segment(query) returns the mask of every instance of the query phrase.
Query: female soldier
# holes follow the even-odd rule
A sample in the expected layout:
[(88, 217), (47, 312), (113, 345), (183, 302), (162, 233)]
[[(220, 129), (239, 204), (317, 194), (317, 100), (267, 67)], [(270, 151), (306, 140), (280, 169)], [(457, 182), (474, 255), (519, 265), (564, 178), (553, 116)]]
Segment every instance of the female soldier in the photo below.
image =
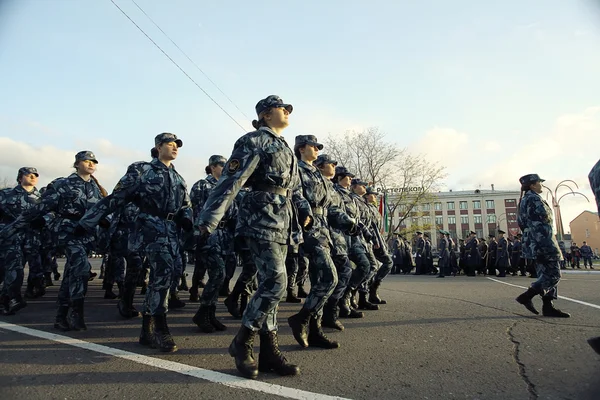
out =
[[(304, 228), (309, 228), (312, 218), (310, 206), (302, 196), (297, 161), (292, 151), (280, 134), (289, 125), (288, 118), (293, 109), (291, 105), (285, 103), (277, 96), (271, 95), (257, 103), (255, 108), (259, 119), (252, 122), (256, 130), (241, 137), (236, 143), (232, 154), (224, 168), (221, 178), (206, 201), (198, 222), (201, 236), (205, 236), (214, 231), (243, 186), (252, 187), (240, 203), (235, 234), (238, 240), (243, 240), (249, 249), (259, 272), (259, 286), (244, 312), (241, 328), (229, 348), (230, 355), (235, 358), (236, 366), (241, 374), (249, 378), (256, 378), (259, 370), (264, 372), (272, 370), (282, 375), (296, 375), (299, 371), (298, 367), (287, 363), (278, 346), (277, 327), (277, 308), (286, 288), (286, 271), (285, 262), (288, 245), (299, 244), (301, 240), (300, 220)], [(258, 366), (253, 355), (254, 336), (259, 329), (261, 341)]]
[(561, 276), (560, 270), (561, 252), (553, 232), (553, 216), (551, 208), (541, 197), (543, 180), (536, 174), (529, 174), (520, 178), (521, 188), (521, 198), (519, 202), (518, 224), (523, 233), (523, 257), (534, 260), (538, 279), (532, 283), (529, 289), (516, 298), (516, 301), (522, 304), (530, 311), (535, 314), (539, 314), (532, 301), (536, 295), (541, 295), (543, 302), (542, 312), (544, 316), (567, 318), (571, 315), (553, 307), (552, 300), (557, 298), (557, 285)]

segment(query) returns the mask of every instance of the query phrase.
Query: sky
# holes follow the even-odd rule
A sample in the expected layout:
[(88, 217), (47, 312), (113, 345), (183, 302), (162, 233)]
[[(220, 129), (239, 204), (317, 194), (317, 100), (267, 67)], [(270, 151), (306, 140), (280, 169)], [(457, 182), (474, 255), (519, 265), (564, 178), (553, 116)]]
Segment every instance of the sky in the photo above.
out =
[(517, 190), (519, 176), (538, 172), (552, 189), (563, 179), (573, 179), (591, 202), (580, 196), (565, 196), (560, 203), (565, 225), (584, 210), (596, 211), (587, 175), (600, 156), (600, 0), (541, 0), (492, 2), (473, 0), (373, 1), (345, 0), (288, 2), (256, 1), (209, 2), (189, 0), (135, 0), (204, 73), (198, 70), (130, 0), (113, 0), (212, 98), (214, 102), (155, 47), (109, 0), (0, 0), (0, 179), (14, 180), (19, 166), (36, 166), (40, 172), (40, 185), (69, 174), (77, 150), (94, 150), (100, 162), (96, 176), (105, 187), (113, 187), (131, 162), (148, 159), (155, 135), (168, 130), (185, 141), (175, 165), (190, 186), (204, 175), (204, 168), (211, 154), (229, 155), (236, 139), (251, 128), (256, 101), (275, 93), (295, 107), (284, 135), (290, 143), (297, 134), (313, 134), (320, 138), (375, 126), (387, 134), (386, 139), (447, 168), (446, 190), (490, 189)]

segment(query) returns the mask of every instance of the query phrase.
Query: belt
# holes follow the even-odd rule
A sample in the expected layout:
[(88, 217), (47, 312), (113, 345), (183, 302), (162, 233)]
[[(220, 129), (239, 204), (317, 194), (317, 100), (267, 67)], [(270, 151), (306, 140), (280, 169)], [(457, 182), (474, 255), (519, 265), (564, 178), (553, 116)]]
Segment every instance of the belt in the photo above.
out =
[(261, 191), (280, 195), (286, 197), (291, 197), (291, 191), (290, 189), (286, 189), (276, 186), (265, 184), (254, 184), (253, 186), (252, 184), (252, 189), (256, 191)]
[(81, 216), (69, 215), (60, 215), (60, 218), (67, 219), (74, 221), (78, 221), (82, 218)]
[(217, 226), (217, 229), (225, 229), (227, 226), (229, 222), (229, 220), (221, 220)]
[(167, 221), (173, 221), (176, 215), (176, 213), (168, 213), (163, 211), (153, 210), (140, 210), (141, 213), (143, 213), (154, 216)]
[(323, 207), (312, 207), (312, 213), (315, 215), (322, 215), (324, 214), (324, 210)]

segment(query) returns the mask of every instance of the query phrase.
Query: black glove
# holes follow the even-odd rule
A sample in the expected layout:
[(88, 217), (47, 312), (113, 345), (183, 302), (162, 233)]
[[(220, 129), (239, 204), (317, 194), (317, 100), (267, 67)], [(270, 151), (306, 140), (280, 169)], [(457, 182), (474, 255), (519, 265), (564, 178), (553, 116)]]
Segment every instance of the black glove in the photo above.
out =
[(197, 241), (197, 247), (200, 248), (205, 246), (210, 235), (206, 226), (200, 225), (199, 228), (199, 235)]
[(30, 227), (33, 229), (37, 230), (41, 230), (46, 224), (46, 222), (44, 218), (42, 217), (38, 217), (30, 222)]
[(347, 231), (347, 234), (351, 236), (357, 236), (360, 232), (359, 228), (357, 224), (354, 224), (351, 229)]
[(110, 227), (110, 223), (107, 219), (103, 218), (99, 221), (98, 225), (102, 228), (105, 229), (111, 228)]
[(188, 219), (183, 219), (181, 222), (181, 227), (185, 232), (189, 232), (193, 230), (193, 223)]
[(77, 224), (75, 228), (73, 233), (74, 235), (79, 237), (86, 236), (88, 233), (84, 227), (78, 224)]

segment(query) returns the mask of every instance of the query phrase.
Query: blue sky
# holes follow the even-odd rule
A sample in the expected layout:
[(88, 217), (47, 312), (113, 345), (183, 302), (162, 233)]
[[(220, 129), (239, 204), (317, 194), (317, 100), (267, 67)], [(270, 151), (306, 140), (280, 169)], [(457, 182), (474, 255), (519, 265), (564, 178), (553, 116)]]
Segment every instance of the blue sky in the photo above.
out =
[[(378, 126), (393, 141), (448, 166), (447, 186), (456, 190), (494, 183), (497, 189), (513, 189), (519, 176), (534, 171), (547, 175), (549, 182), (573, 178), (585, 188), (587, 172), (600, 156), (600, 8), (597, 1), (532, 0), (528, 1), (380, 1), (226, 2), (135, 0), (249, 117), (253, 119), (255, 102), (273, 92), (296, 107), (285, 135), (291, 142), (296, 134), (337, 135), (347, 130)], [(101, 162), (97, 176), (112, 186), (131, 161), (146, 158), (157, 132), (173, 131), (185, 141), (177, 166), (190, 185), (202, 177), (207, 158), (216, 152), (228, 156), (235, 140), (244, 132), (178, 70), (107, 0), (4, 0), (0, 2), (0, 75), (2, 80), (0, 102), (0, 176), (11, 177), (21, 164), (37, 165), (49, 180), (59, 174), (67, 174), (75, 152), (84, 148), (97, 152)], [(249, 121), (163, 36), (130, 0), (115, 0), (137, 23), (243, 126), (250, 128)], [(572, 200), (565, 214), (565, 220), (594, 207)]]

